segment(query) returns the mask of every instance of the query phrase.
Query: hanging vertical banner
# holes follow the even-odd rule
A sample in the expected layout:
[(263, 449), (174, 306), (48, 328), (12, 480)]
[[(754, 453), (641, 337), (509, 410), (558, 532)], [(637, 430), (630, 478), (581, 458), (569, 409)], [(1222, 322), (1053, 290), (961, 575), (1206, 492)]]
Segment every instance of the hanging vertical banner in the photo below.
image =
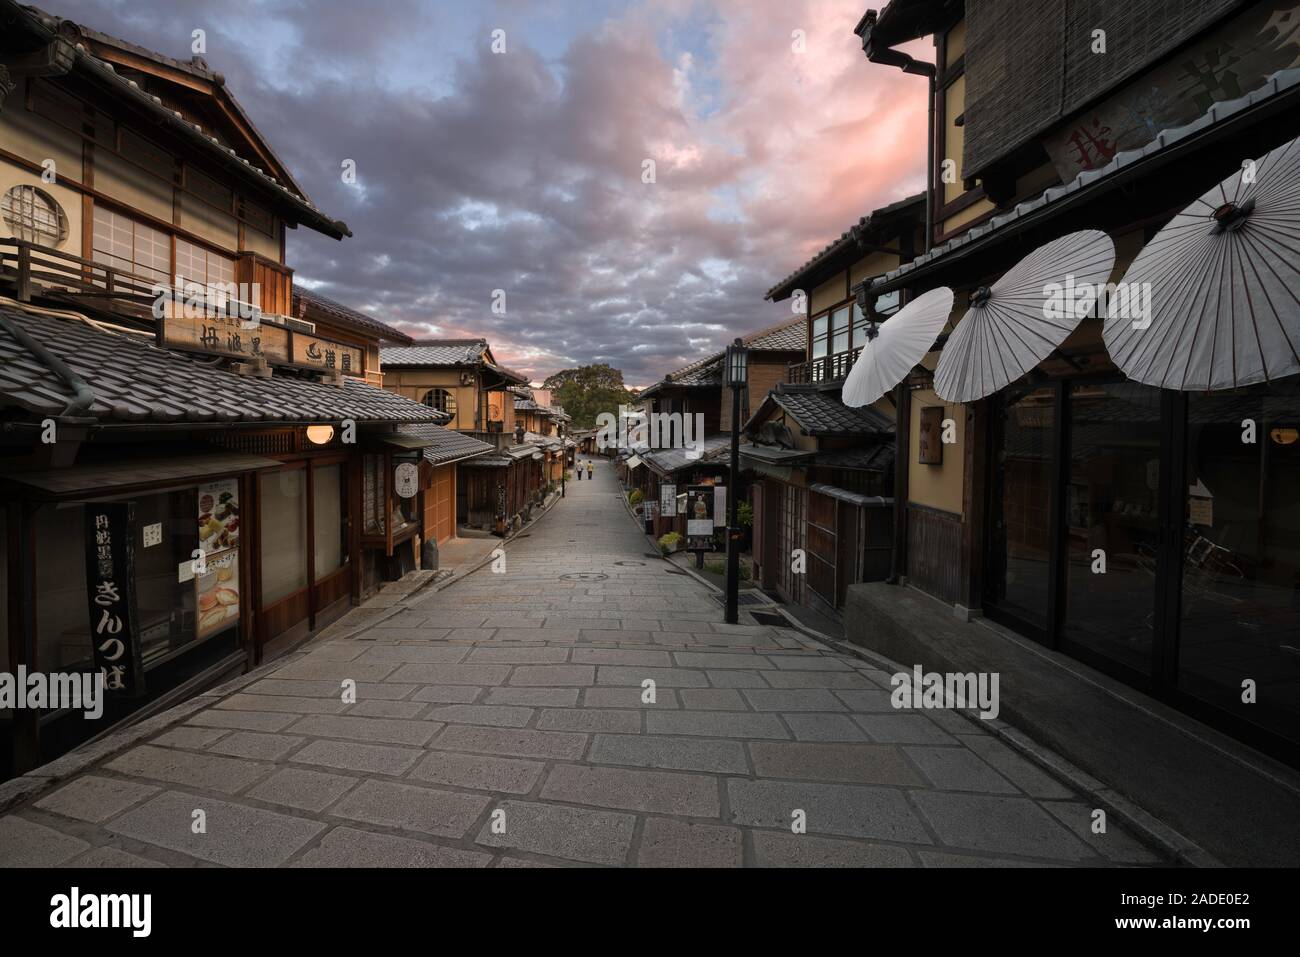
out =
[(137, 697), (144, 693), (144, 676), (137, 624), (133, 537), (134, 509), (128, 502), (85, 505), (86, 576), (90, 634), (96, 670), (103, 676), (105, 690), (117, 696)]
[(664, 484), (660, 486), (660, 511), (663, 518), (675, 518), (677, 515), (677, 486), (672, 484)]
[(720, 486), (714, 486), (714, 507), (713, 518), (715, 527), (725, 527), (727, 523), (727, 487), (718, 485)]

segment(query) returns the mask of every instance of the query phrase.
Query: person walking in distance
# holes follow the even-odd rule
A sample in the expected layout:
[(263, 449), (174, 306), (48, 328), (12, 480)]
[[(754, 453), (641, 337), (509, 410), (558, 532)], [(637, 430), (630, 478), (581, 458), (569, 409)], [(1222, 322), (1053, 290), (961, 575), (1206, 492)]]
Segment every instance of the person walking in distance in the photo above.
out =
[(579, 461), (576, 466), (577, 476), (578, 481), (581, 481), (583, 476), (584, 464), (583, 462)]
[(593, 478), (593, 464), (591, 460), (588, 460), (586, 463), (587, 476), (589, 480)]

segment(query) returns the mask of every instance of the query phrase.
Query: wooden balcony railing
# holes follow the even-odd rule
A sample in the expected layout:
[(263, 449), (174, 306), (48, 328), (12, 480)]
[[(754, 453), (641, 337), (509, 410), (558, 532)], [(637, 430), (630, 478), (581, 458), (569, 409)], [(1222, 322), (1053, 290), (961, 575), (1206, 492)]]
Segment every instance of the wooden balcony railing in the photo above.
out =
[(13, 286), (16, 300), (28, 302), (37, 290), (59, 291), (121, 303), (129, 312), (148, 311), (156, 297), (154, 289), (158, 279), (125, 271), (24, 240), (0, 240), (0, 279)]
[[(35, 293), (53, 293), (96, 302), (100, 308), (140, 319), (152, 319), (159, 286), (170, 286), (170, 279), (134, 273), (45, 246), (15, 239), (0, 239), (0, 283), (12, 288), (14, 298), (21, 302), (30, 302)], [(239, 315), (251, 305), (222, 294), (210, 307), (232, 315)], [(288, 317), (278, 317), (287, 324), (300, 323), (304, 329), (314, 328), (307, 323)]]
[(787, 374), (787, 381), (793, 384), (801, 384), (838, 381), (846, 378), (854, 363), (859, 350), (851, 350), (798, 363), (789, 364)]

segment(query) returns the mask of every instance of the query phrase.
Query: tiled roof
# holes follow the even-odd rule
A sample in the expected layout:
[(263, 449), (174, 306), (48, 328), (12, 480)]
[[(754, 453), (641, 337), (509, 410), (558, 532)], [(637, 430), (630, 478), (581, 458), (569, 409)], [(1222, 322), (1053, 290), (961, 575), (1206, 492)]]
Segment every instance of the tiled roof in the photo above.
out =
[(904, 286), (918, 270), (930, 271), (948, 265), (951, 261), (984, 244), (979, 241), (991, 236), (1007, 236), (1059, 211), (1063, 204), (1088, 201), (1090, 187), (1126, 172), (1131, 167), (1197, 134), (1205, 131), (1252, 107), (1289, 93), (1293, 99), (1300, 99), (1300, 67), (1276, 72), (1261, 87), (1237, 99), (1216, 103), (1203, 115), (1189, 124), (1160, 132), (1147, 146), (1118, 153), (1105, 166), (1079, 173), (1070, 183), (1049, 188), (1041, 194), (987, 220), (874, 280), (871, 287), (879, 293)]
[(834, 469), (865, 470), (886, 473), (893, 472), (895, 456), (895, 443), (892, 439), (879, 442), (873, 445), (845, 450), (836, 450), (818, 453), (813, 461), (816, 466)]
[(873, 211), (865, 216), (793, 272), (771, 288), (765, 295), (765, 299), (778, 301), (790, 295), (800, 282), (804, 281), (820, 267), (847, 250), (858, 250), (860, 242), (870, 242), (873, 238), (873, 230), (878, 233), (895, 222), (895, 214), (907, 211), (913, 207), (923, 211), (925, 196), (923, 192)]
[[(667, 375), (664, 379), (645, 388), (639, 393), (638, 398), (643, 398), (654, 394), (664, 387), (713, 387), (722, 385), (724, 351), (708, 356)], [(774, 325), (742, 337), (744, 344), (752, 350), (763, 351), (783, 351), (802, 352), (806, 350), (807, 336), (807, 324), (804, 317)]]
[(687, 468), (711, 463), (729, 454), (730, 438), (728, 434), (719, 433), (711, 436), (706, 436), (700, 444), (700, 453), (698, 457), (692, 458), (687, 455), (692, 449), (664, 449), (639, 452), (640, 458), (650, 467), (661, 474), (668, 475)]
[(299, 222), (335, 238), (353, 235), (346, 224), (329, 217), (320, 210), (297, 187), (291, 188), (224, 145), (215, 137), (164, 104), (160, 98), (147, 93), (134, 81), (119, 75), (113, 65), (90, 54), (82, 43), (72, 43), (60, 35), (61, 20), (34, 8), (28, 9), (13, 3), (3, 3), (4, 7), (18, 12), (24, 19), (23, 27), (38, 34), (45, 43), (56, 42), (71, 53), (70, 60), (72, 70), (96, 84), (105, 87), (109, 94), (151, 115), (158, 124), (197, 146), (224, 166), (294, 208)]
[(480, 339), (465, 340), (424, 340), (414, 341), (409, 345), (380, 348), (381, 366), (447, 366), (476, 365), (483, 361), (483, 354), (487, 346), (486, 340)]
[[(438, 421), (440, 412), (345, 376), (342, 385), (326, 384), (312, 378), (277, 375), (262, 377), (238, 374), (206, 360), (158, 348), (151, 341), (100, 329), (88, 322), (0, 307), (0, 314), (63, 362), (90, 386), (95, 398), (85, 415), (109, 423), (169, 422), (290, 423), (352, 420), (359, 423)], [(10, 333), (0, 327), (0, 408), (20, 409), (37, 416), (60, 416), (73, 396), (69, 387)]]
[(770, 393), (755, 418), (763, 414), (769, 402), (777, 405), (797, 422), (804, 433), (814, 436), (851, 436), (893, 434), (894, 424), (891, 419), (869, 406), (855, 408), (844, 405), (834, 394), (816, 389), (783, 384)]
[(382, 340), (410, 344), (414, 341), (410, 336), (370, 316), (347, 307), (329, 298), (307, 289), (295, 287), (293, 296), (294, 300), (294, 316), (303, 316), (302, 306), (317, 311), (324, 315), (326, 319), (359, 332), (376, 336)]
[(483, 442), (468, 435), (433, 424), (409, 424), (402, 427), (401, 431), (432, 440), (433, 444), (423, 448), (423, 457), (433, 465), (441, 465), (473, 458), (495, 452), (495, 448), (492, 444)]

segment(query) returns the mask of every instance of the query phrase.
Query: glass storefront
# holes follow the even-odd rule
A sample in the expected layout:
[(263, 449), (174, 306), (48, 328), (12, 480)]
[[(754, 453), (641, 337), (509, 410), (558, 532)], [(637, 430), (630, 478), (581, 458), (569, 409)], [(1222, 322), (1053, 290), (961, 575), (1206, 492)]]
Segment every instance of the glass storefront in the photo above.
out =
[(1300, 757), (1300, 452), (1300, 381), (1222, 393), (1182, 395), (1124, 381), (1077, 379), (1006, 391), (992, 400), (994, 420), (985, 609), (997, 620), (1149, 691), (1274, 752)]
[(1066, 578), (1063, 637), (1145, 674), (1152, 668), (1155, 580), (1158, 560), (1161, 435), (1159, 393), (1126, 383), (1071, 385), (1065, 506)]
[[(1181, 690), (1254, 724), (1295, 734), (1300, 725), (1300, 388), (1287, 395), (1254, 393), (1189, 396), (1187, 416), (1187, 494), (1177, 683)], [(1253, 699), (1245, 682), (1254, 682)]]
[(998, 460), (992, 557), (999, 585), (995, 600), (1006, 612), (1038, 628), (1046, 628), (1050, 583), (1050, 494), (1053, 444), (1056, 431), (1055, 394), (1051, 388), (1013, 392), (1006, 399), (999, 424), (1002, 445)]

